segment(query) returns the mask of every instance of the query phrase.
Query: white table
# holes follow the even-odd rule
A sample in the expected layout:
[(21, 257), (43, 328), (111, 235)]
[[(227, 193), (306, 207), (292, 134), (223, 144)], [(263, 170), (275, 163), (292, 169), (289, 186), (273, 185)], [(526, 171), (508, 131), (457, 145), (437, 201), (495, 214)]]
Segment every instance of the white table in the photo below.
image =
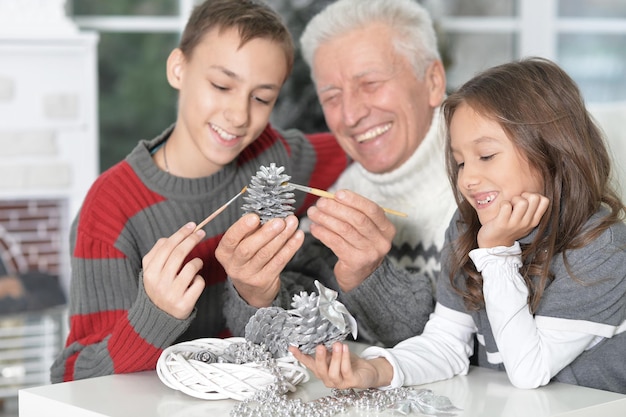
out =
[[(194, 398), (165, 386), (154, 371), (107, 376), (19, 390), (19, 417), (26, 417), (79, 417), (109, 416), (122, 417), (201, 417), (228, 416), (236, 401), (232, 400), (211, 401)], [(421, 386), (433, 390), (435, 394), (447, 396), (455, 406), (464, 409), (456, 416), (541, 417), (545, 416), (578, 417), (586, 416), (626, 417), (626, 395), (565, 384), (553, 383), (539, 389), (529, 390), (517, 389), (510, 384), (505, 373), (482, 368), (472, 367), (468, 375)], [(298, 387), (297, 393), (289, 394), (308, 401), (330, 394), (330, 390), (313, 376), (310, 381)], [(353, 411), (347, 416), (359, 416), (358, 411)], [(390, 411), (376, 415), (391, 415)], [(366, 416), (373, 417), (371, 412)]]

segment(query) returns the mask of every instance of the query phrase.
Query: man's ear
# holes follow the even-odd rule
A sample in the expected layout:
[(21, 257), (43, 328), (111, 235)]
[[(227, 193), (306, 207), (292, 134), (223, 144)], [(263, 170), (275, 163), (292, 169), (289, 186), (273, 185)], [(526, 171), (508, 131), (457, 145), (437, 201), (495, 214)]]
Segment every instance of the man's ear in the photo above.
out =
[(429, 66), (426, 71), (425, 78), (424, 78), (429, 90), (429, 102), (432, 107), (438, 107), (443, 101), (446, 91), (446, 76), (443, 64), (440, 60), (434, 60)]
[(185, 57), (183, 53), (179, 48), (175, 48), (168, 57), (166, 64), (167, 79), (170, 85), (174, 88), (178, 90), (182, 83), (182, 79), (184, 68), (185, 61)]

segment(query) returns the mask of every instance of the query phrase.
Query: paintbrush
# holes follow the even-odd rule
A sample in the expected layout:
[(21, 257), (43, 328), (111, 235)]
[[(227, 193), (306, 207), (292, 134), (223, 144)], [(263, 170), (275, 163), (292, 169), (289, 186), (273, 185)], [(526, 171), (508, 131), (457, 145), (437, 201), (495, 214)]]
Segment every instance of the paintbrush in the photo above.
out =
[[(307, 186), (296, 184), (290, 182), (284, 183), (298, 190), (315, 195), (321, 197), (329, 198), (334, 199), (334, 194), (323, 190)], [(389, 208), (381, 207), (387, 213), (402, 217), (407, 217), (407, 213), (400, 212)]]
[(243, 187), (243, 189), (237, 194), (233, 197), (227, 202), (211, 214), (203, 221), (199, 224), (198, 224), (194, 230), (194, 232), (196, 232), (207, 224), (220, 214), (223, 211), (240, 196), (246, 191), (247, 187)]

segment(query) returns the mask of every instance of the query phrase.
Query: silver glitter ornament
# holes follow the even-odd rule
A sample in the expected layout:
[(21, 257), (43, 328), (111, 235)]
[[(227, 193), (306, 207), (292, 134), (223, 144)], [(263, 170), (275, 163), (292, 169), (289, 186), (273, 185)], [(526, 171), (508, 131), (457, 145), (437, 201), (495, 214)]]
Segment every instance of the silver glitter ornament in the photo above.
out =
[(246, 193), (243, 198), (246, 203), (241, 207), (246, 214), (254, 212), (259, 215), (262, 224), (274, 218), (284, 218), (291, 214), (294, 210), (293, 204), (295, 203), (293, 188), (287, 182), (292, 178), (284, 173), (285, 167), (277, 167), (275, 163), (270, 163), (269, 167), (261, 166), (259, 171), (251, 178), (251, 182), (247, 187)]

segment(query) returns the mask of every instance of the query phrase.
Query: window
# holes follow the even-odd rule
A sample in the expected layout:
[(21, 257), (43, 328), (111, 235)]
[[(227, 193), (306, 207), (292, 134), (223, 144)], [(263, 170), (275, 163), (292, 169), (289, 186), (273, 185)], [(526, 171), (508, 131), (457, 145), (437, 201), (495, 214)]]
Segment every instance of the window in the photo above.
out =
[(619, 0), (478, 0), (470, 2), (459, 0), (430, 0), (425, 2), (438, 24), (442, 33), (444, 53), (450, 61), (448, 68), (449, 84), (451, 88), (457, 87), (477, 71), (508, 60), (533, 55), (542, 56), (558, 62), (577, 82), (589, 102), (626, 101), (626, 4)]
[[(621, 0), (445, 0), (422, 0), (423, 4), (430, 10), (437, 25), (450, 89), (454, 89), (482, 69), (521, 57), (535, 55), (555, 60), (577, 81), (587, 101), (594, 103), (626, 102), (626, 3)], [(166, 57), (177, 42), (179, 34), (194, 4), (194, 0), (75, 0), (69, 7), (77, 23), (82, 29), (100, 31), (100, 60), (101, 170), (106, 168), (124, 157), (139, 139), (153, 137), (166, 127), (166, 120), (174, 121), (176, 95), (166, 82), (164, 68)], [(302, 86), (308, 82), (308, 70), (304, 64), (297, 62), (293, 75), (283, 90), (272, 120), (279, 126), (300, 128), (309, 131), (325, 128), (314, 93)], [(331, 1), (291, 0), (269, 0), (284, 15), (297, 40), (306, 19)]]
[(108, 0), (104, 2), (97, 0), (76, 0), (67, 6), (76, 23), (84, 30), (91, 30), (99, 32), (98, 56), (100, 144), (100, 171), (105, 170), (124, 158), (140, 140), (154, 137), (176, 119), (176, 93), (167, 82), (165, 74), (165, 63), (168, 55), (176, 45), (193, 4), (192, 0)]

